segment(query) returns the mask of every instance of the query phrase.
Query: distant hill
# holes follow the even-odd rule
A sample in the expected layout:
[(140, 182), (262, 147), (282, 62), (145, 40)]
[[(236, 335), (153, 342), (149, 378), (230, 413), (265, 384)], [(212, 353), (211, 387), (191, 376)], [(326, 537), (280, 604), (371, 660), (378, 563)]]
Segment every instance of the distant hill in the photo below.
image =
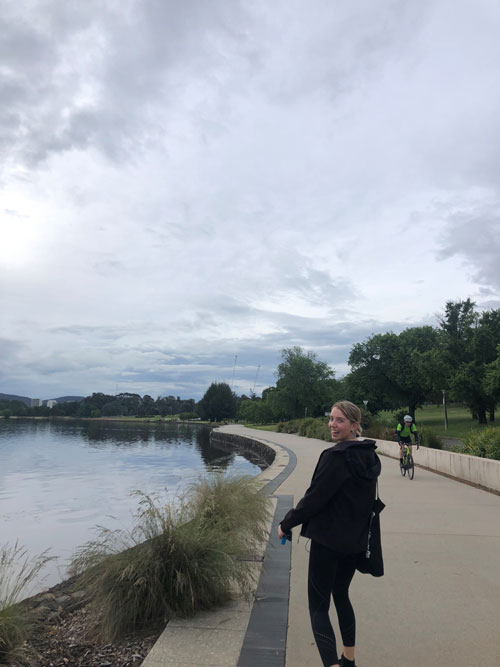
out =
[[(30, 397), (0, 393), (0, 400), (16, 401), (20, 401), (24, 403), (29, 407), (31, 403), (31, 399)], [(47, 399), (43, 400), (43, 404), (47, 404), (47, 400), (54, 400), (59, 403), (79, 401), (83, 400), (86, 397), (80, 396), (65, 396), (52, 399)]]
[(31, 399), (29, 397), (0, 393), (0, 400), (15, 401), (20, 401), (28, 405), (29, 407)]
[[(71, 402), (79, 402), (81, 401), (86, 397), (82, 396), (62, 396), (64, 397), (59, 397), (52, 399), (48, 399), (50, 400), (54, 400), (58, 402), (58, 403)], [(43, 403), (46, 403), (45, 399)]]

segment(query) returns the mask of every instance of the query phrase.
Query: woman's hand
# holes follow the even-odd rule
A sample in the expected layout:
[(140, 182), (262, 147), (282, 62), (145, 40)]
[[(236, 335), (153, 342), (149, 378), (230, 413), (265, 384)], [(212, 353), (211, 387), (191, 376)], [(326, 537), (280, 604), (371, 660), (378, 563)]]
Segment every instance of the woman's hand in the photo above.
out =
[(278, 536), (280, 540), (285, 536), (285, 533), (282, 531), (281, 526), (280, 524), (278, 527)]

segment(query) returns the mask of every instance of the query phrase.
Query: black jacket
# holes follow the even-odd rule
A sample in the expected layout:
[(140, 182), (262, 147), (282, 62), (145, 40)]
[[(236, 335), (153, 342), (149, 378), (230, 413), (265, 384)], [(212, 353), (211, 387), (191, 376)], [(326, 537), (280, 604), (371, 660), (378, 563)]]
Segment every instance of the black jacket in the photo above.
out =
[(294, 526), (302, 524), (301, 535), (314, 540), (338, 552), (349, 554), (362, 552), (366, 548), (369, 518), (376, 492), (376, 482), (381, 470), (381, 461), (375, 452), (376, 446), (374, 440), (365, 439), (361, 441), (349, 441), (341, 442), (323, 451), (316, 466), (310, 486), (296, 507), (288, 512), (281, 523), (281, 528), (287, 535)]

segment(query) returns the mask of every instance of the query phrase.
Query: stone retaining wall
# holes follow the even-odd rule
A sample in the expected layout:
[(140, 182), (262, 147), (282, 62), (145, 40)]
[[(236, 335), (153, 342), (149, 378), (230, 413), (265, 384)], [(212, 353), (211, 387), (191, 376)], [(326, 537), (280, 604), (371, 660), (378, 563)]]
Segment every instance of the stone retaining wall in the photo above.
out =
[[(493, 460), (469, 455), (430, 448), (422, 447), (416, 452), (414, 446), (413, 450), (415, 463), (429, 469), (477, 486), (496, 493), (500, 493), (500, 461)], [(376, 440), (378, 451), (394, 458), (399, 458), (399, 445), (395, 442), (383, 440)]]
[(263, 461), (269, 466), (274, 462), (277, 453), (269, 446), (257, 440), (244, 436), (222, 432), (217, 430), (212, 430), (210, 434), (210, 442), (216, 446), (219, 446), (225, 450), (236, 452), (248, 452), (256, 456)]

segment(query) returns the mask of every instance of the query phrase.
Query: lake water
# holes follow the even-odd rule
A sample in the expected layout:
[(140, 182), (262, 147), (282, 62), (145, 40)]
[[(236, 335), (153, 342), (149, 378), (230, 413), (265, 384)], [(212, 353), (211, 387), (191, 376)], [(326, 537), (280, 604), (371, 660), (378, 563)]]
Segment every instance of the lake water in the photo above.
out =
[(209, 428), (199, 425), (136, 423), (113, 421), (62, 421), (0, 420), (0, 545), (19, 543), (26, 547), (30, 555), (37, 555), (47, 549), (59, 559), (47, 567), (44, 585), (52, 585), (65, 578), (67, 564), (76, 547), (95, 537), (97, 524), (111, 528), (130, 528), (133, 524), (133, 513), (138, 509), (138, 498), (131, 495), (135, 489), (150, 494), (161, 493), (163, 498), (174, 499), (176, 494), (203, 474), (219, 471), (256, 475), (260, 472), (259, 467), (238, 454), (220, 450), (209, 445)]

